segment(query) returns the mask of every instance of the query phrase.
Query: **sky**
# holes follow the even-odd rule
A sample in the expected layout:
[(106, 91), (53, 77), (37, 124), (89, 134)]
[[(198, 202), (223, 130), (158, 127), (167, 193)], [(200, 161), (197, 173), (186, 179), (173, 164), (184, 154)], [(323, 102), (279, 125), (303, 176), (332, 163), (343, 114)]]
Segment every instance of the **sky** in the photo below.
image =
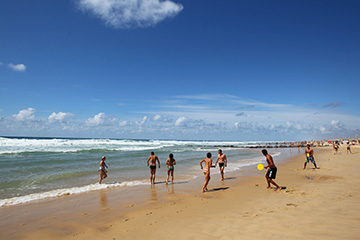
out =
[(59, 1), (37, 0), (0, 0), (0, 136), (64, 137), (97, 138), (265, 141), (292, 141), (330, 138), (354, 138), (360, 134), (360, 103), (359, 99), (360, 79), (360, 1), (341, 0), (166, 0), (65, 0)]

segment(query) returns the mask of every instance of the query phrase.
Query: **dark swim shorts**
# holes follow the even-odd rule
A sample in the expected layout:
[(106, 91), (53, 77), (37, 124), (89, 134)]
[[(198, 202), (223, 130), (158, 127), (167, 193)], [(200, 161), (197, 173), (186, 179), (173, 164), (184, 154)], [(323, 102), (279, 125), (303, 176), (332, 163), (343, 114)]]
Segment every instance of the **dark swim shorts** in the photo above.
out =
[(313, 156), (309, 157), (306, 157), (306, 162), (309, 163), (311, 161), (314, 165), (315, 163), (315, 161)]
[(151, 164), (150, 169), (156, 169), (156, 165), (152, 165)]
[(275, 167), (271, 168), (269, 168), (266, 174), (267, 177), (271, 179), (275, 179), (276, 178), (277, 168)]

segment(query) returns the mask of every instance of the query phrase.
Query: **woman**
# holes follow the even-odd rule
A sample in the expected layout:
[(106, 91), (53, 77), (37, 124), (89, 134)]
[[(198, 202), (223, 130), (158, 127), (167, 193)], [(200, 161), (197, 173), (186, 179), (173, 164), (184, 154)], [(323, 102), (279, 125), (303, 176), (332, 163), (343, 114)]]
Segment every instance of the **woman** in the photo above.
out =
[(101, 161), (100, 163), (100, 167), (98, 171), (100, 174), (99, 184), (101, 184), (101, 181), (106, 178), (107, 178), (107, 169), (106, 171), (105, 167), (108, 168), (108, 167), (105, 163), (106, 158), (107, 157), (103, 156)]
[[(202, 169), (205, 176), (205, 181), (202, 190), (202, 192), (208, 191), (207, 186), (211, 178), (210, 175), (210, 167), (215, 167), (213, 166), (212, 165), (212, 161), (211, 156), (213, 155), (209, 152), (208, 154), (207, 152), (207, 158), (204, 159), (200, 161), (200, 163), (201, 169)], [(204, 168), (202, 164), (203, 162), (205, 163), (204, 166)]]
[(176, 162), (174, 158), (173, 159), (173, 154), (171, 154), (173, 153), (169, 154), (169, 157), (166, 162), (167, 168), (168, 166), (167, 175), (166, 184), (168, 184), (170, 173), (172, 178), (171, 180), (171, 184), (173, 184), (174, 176), (173, 177), (174, 171), (174, 165), (176, 165)]

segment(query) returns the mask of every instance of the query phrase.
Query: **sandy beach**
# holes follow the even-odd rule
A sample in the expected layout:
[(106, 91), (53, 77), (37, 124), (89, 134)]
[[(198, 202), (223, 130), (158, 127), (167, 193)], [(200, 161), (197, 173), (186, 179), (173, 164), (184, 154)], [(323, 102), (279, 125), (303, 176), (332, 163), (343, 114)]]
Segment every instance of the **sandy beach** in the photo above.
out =
[[(359, 239), (360, 211), (360, 187), (359, 161), (360, 147), (352, 147), (353, 154), (346, 154), (346, 147), (341, 147), (339, 153), (335, 156), (332, 147), (315, 148), (315, 159), (319, 169), (314, 169), (311, 163), (303, 171), (304, 157), (303, 153), (285, 163), (278, 164), (278, 174), (275, 181), (285, 189), (278, 191), (266, 189), (265, 171), (252, 170), (247, 174), (235, 172), (227, 175), (225, 181), (221, 182), (216, 174), (209, 183), (209, 192), (200, 193), (203, 177), (188, 183), (178, 182), (167, 187), (163, 183), (157, 184), (152, 188), (135, 188), (122, 196), (120, 202), (117, 190), (88, 193), (0, 209), (2, 239), (169, 239), (317, 239)], [(211, 171), (217, 174), (218, 168)]]

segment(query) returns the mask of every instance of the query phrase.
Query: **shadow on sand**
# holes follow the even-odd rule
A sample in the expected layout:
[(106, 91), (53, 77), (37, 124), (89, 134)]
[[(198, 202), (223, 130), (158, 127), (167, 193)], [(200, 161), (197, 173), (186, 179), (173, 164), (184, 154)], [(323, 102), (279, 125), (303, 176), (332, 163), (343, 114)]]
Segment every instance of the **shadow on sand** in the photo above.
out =
[(210, 192), (223, 191), (229, 189), (229, 187), (220, 187), (218, 188), (214, 188), (210, 190), (206, 191), (208, 192)]

